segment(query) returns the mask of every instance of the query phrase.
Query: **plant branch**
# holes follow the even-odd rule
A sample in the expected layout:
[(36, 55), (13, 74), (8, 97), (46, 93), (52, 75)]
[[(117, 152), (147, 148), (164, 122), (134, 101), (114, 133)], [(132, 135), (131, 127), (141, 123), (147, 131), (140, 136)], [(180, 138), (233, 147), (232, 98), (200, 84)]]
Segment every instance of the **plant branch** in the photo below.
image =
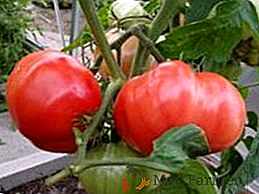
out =
[[(151, 22), (147, 35), (151, 40), (151, 41), (155, 42), (161, 34), (167, 27), (169, 23), (177, 13), (178, 12), (180, 7), (187, 1), (185, 0), (164, 0), (162, 6), (160, 10), (152, 22)], [(146, 65), (147, 57), (148, 59), (149, 53), (148, 48), (144, 47), (143, 45), (139, 45), (139, 46), (134, 62), (132, 66), (130, 75), (133, 76), (137, 75), (141, 73), (142, 73), (141, 68), (141, 65)], [(144, 68), (142, 68), (142, 69), (146, 69)]]
[(135, 35), (139, 38), (140, 42), (145, 49), (146, 47), (155, 58), (157, 62), (163, 62), (165, 59), (164, 58), (159, 51), (155, 46), (153, 42), (140, 30), (136, 30), (138, 31), (135, 31), (134, 35)]
[(254, 82), (256, 83), (251, 83), (246, 85), (239, 88), (239, 90), (241, 90), (254, 87), (258, 87), (259, 86), (259, 82)]
[[(142, 32), (145, 30), (146, 26), (142, 25), (135, 25), (137, 26), (133, 26), (130, 28), (115, 41), (110, 45), (110, 48), (113, 49), (119, 50), (123, 44), (125, 42), (133, 35), (137, 36), (139, 39), (143, 47), (147, 47), (150, 51), (152, 55), (153, 55), (157, 62), (162, 62), (165, 60), (159, 51), (155, 46), (154, 43)], [(103, 59), (103, 58), (100, 54), (96, 60), (96, 61), (92, 68), (94, 71), (98, 69)]]
[(59, 172), (53, 176), (46, 179), (45, 182), (46, 185), (50, 186), (54, 184), (71, 175), (77, 175), (83, 171), (92, 168), (102, 166), (120, 166), (131, 165), (141, 167), (148, 168), (152, 170), (168, 173), (176, 173), (178, 169), (173, 169), (165, 165), (157, 163), (152, 162), (142, 158), (123, 158), (125, 159), (117, 160), (82, 160), (80, 164), (76, 166), (71, 165), (71, 166)]
[(148, 36), (152, 41), (156, 41), (163, 31), (168, 27), (169, 23), (170, 22), (171, 22), (173, 18), (177, 13), (178, 12), (180, 7), (187, 1), (185, 0), (164, 0), (164, 2), (159, 12), (151, 24), (148, 32)]
[(105, 35), (103, 27), (96, 13), (96, 9), (94, 4), (92, 0), (79, 0), (81, 6), (83, 10), (84, 14), (94, 36), (97, 45), (101, 52), (103, 57), (106, 61), (109, 69), (113, 78), (116, 79), (121, 78), (119, 79), (124, 79), (125, 77), (115, 60), (112, 53)]
[(145, 159), (137, 158), (125, 158), (121, 160), (90, 160), (86, 161), (86, 160), (78, 166), (74, 168), (73, 173), (76, 174), (77, 174), (87, 169), (100, 166), (117, 166), (130, 165), (142, 167), (152, 169), (150, 170), (154, 170), (169, 173), (173, 173), (177, 171), (165, 165), (157, 163), (152, 162)]
[(73, 174), (72, 166), (67, 168), (66, 168), (61, 171), (50, 177), (45, 180), (45, 184), (48, 186), (51, 186), (65, 178), (66, 178), (71, 175)]
[(94, 134), (96, 129), (101, 122), (106, 111), (108, 106), (109, 106), (112, 101), (113, 98), (118, 91), (120, 89), (124, 82), (124, 80), (118, 79), (119, 80), (115, 80), (115, 82), (111, 82), (107, 89), (101, 106), (97, 113), (94, 115), (92, 121), (83, 134), (84, 140), (80, 145), (79, 143), (77, 163), (81, 163), (84, 160), (86, 152), (86, 147), (88, 139)]

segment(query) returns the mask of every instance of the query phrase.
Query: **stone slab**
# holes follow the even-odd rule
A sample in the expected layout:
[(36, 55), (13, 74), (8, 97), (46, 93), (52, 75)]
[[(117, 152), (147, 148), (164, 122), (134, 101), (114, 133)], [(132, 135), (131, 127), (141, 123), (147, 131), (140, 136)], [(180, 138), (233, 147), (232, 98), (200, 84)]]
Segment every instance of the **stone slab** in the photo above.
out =
[(22, 136), (19, 132), (14, 130), (14, 126), (12, 123), (8, 113), (0, 114), (0, 138), (4, 144), (0, 146), (0, 190), (6, 191), (25, 183), (54, 173), (63, 168), (67, 166), (73, 162), (73, 155), (51, 153), (43, 151), (37, 148), (28, 140)]

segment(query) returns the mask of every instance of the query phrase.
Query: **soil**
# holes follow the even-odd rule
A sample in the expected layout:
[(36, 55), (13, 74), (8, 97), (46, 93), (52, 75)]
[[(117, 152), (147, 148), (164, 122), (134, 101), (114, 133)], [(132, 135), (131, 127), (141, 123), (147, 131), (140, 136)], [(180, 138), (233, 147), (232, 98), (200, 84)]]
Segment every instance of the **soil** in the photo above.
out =
[(46, 186), (44, 183), (45, 178), (33, 181), (26, 184), (20, 186), (9, 191), (4, 193), (5, 194), (87, 194), (83, 188), (80, 188), (79, 182), (78, 181), (76, 177), (70, 177), (63, 180), (51, 187)]

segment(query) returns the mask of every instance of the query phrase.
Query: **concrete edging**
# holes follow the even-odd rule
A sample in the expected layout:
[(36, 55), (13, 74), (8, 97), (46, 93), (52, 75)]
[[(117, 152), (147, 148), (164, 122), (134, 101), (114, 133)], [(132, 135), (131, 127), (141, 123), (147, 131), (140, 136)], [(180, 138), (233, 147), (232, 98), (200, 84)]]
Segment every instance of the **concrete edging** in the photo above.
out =
[(62, 154), (57, 154), (45, 152), (38, 152), (31, 155), (1, 164), (0, 165), (0, 192), (8, 191), (13, 188), (18, 186), (36, 179), (44, 177), (54, 173), (69, 165), (73, 163), (74, 158), (72, 155)]

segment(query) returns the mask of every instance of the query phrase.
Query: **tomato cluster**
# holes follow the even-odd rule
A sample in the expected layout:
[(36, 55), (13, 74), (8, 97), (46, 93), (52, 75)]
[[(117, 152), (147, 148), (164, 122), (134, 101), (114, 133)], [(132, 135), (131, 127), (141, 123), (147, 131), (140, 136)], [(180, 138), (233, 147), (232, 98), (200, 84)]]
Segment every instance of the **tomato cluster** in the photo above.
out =
[[(153, 142), (169, 129), (189, 124), (196, 124), (204, 130), (211, 153), (220, 151), (234, 145), (242, 133), (246, 116), (245, 104), (237, 89), (226, 79), (216, 73), (194, 73), (190, 66), (180, 61), (172, 61), (163, 63), (140, 76), (131, 79), (123, 86), (116, 99), (114, 111), (114, 119), (117, 132), (128, 145), (145, 155), (152, 152)], [(82, 130), (86, 129), (76, 120), (84, 114), (92, 116), (98, 109), (101, 102), (101, 91), (97, 81), (89, 70), (81, 65), (79, 61), (67, 55), (54, 51), (40, 51), (28, 55), (20, 61), (12, 72), (7, 83), (7, 102), (12, 117), (17, 127), (24, 136), (28, 138), (37, 146), (42, 149), (55, 152), (74, 152), (76, 148), (72, 127), (75, 126)]]

